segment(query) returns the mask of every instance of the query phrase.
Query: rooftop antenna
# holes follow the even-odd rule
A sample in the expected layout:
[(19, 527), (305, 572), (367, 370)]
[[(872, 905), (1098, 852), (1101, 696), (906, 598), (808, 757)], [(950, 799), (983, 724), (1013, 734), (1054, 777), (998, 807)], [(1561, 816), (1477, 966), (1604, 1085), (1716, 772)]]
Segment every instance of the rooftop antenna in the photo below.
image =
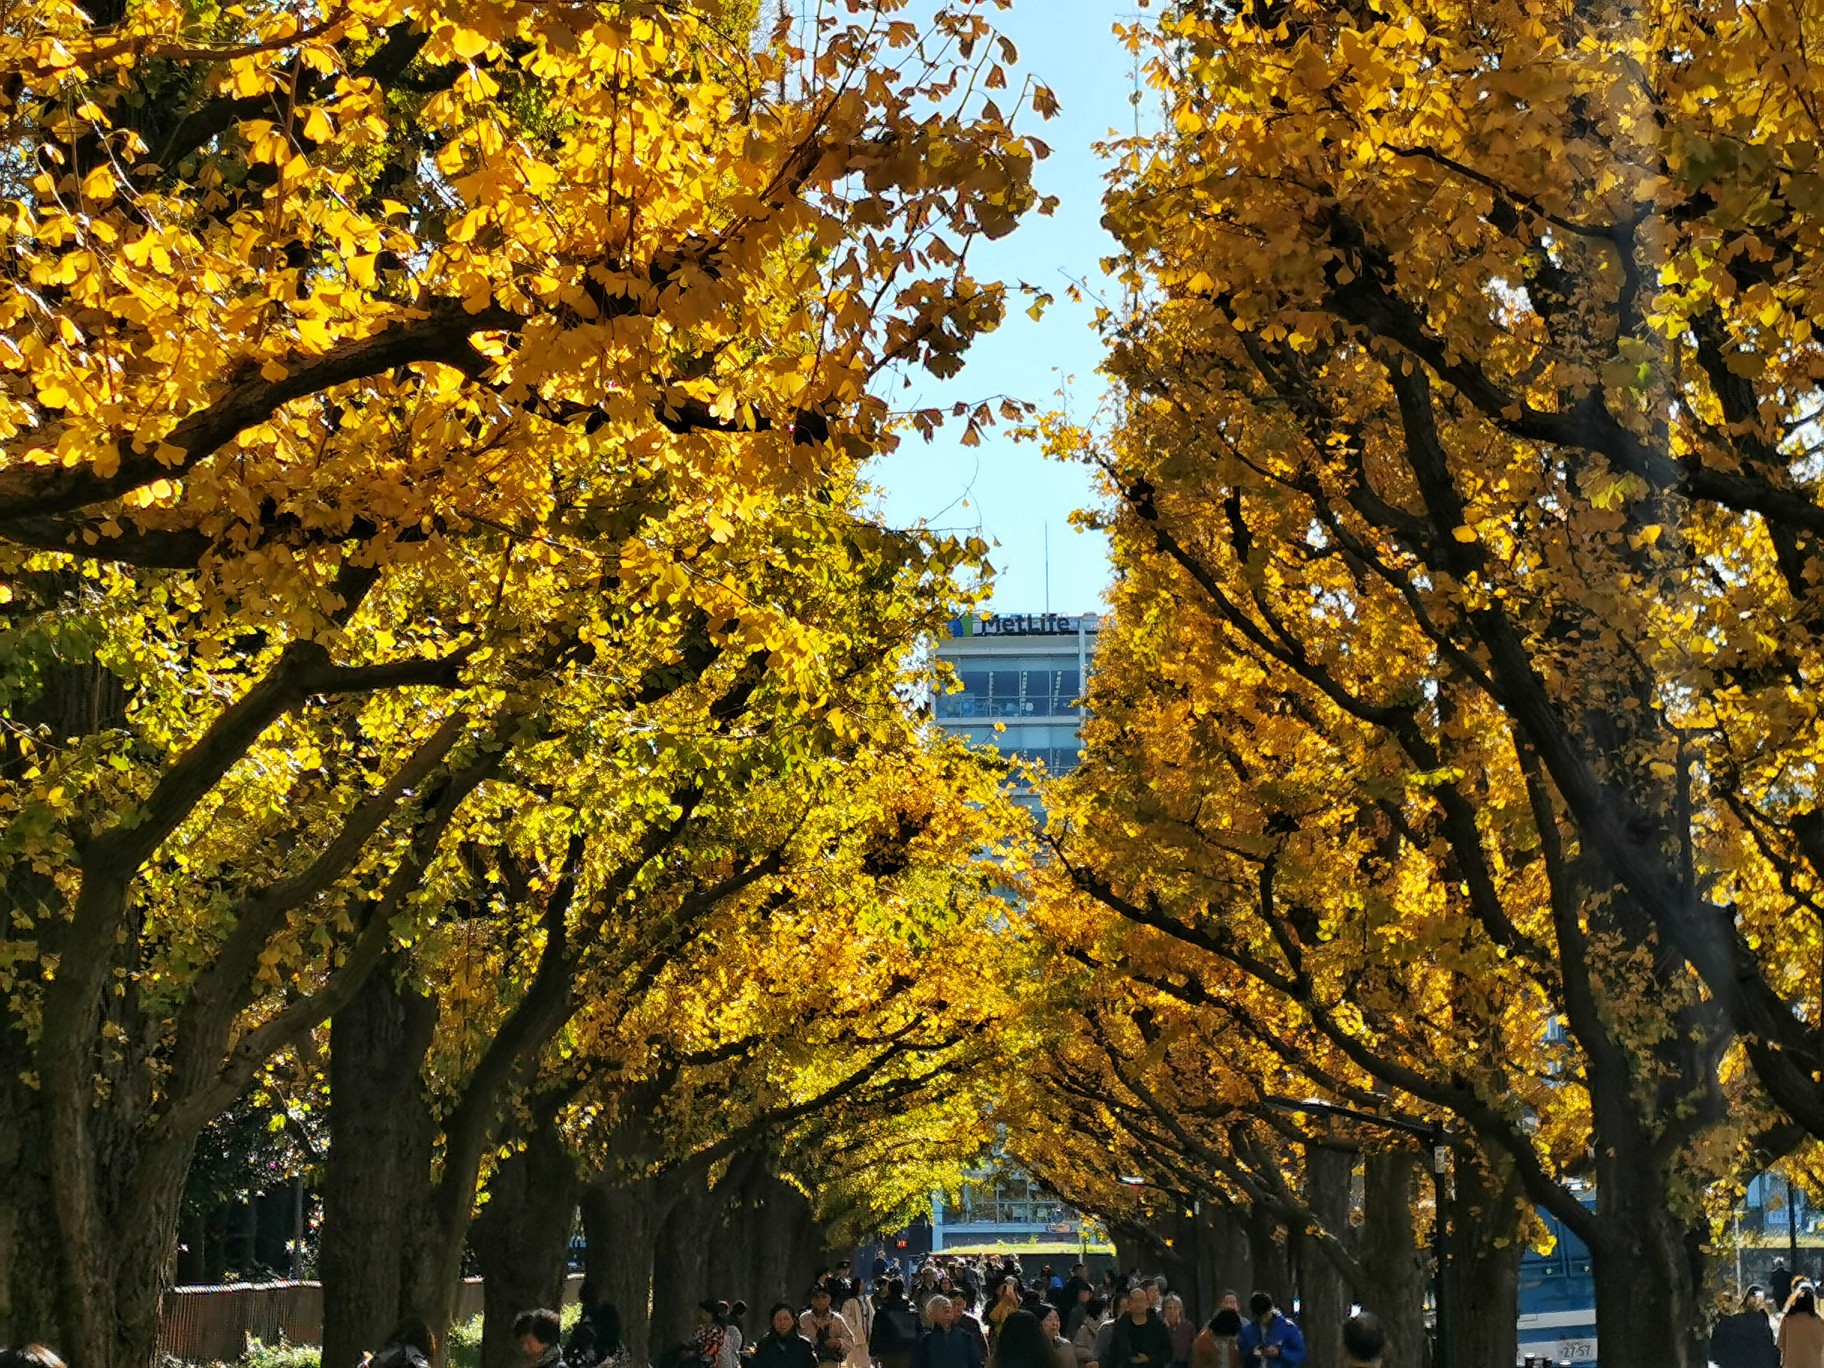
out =
[(1043, 531), (1044, 595), (1043, 609), (1045, 613), (1050, 614), (1049, 541), (1049, 525), (1048, 521), (1041, 525)]

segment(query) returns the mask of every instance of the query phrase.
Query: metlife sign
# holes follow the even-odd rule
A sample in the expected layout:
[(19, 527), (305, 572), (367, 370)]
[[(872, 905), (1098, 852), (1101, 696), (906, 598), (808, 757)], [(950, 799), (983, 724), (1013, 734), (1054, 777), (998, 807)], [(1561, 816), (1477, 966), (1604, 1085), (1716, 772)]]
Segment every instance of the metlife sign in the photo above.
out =
[(1082, 630), (1095, 631), (1099, 624), (1099, 614), (1069, 615), (1047, 613), (1022, 615), (967, 615), (950, 619), (950, 634), (955, 637), (992, 636), (1076, 636)]

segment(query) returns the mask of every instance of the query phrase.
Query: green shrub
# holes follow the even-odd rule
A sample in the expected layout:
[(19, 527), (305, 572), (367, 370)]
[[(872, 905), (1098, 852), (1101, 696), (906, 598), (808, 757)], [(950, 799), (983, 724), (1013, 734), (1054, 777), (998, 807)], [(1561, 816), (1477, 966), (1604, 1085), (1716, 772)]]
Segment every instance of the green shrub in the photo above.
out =
[(249, 1336), (246, 1343), (246, 1349), (236, 1368), (321, 1368), (321, 1350), (315, 1346), (293, 1345), (281, 1339), (277, 1344), (268, 1345), (257, 1337)]
[(483, 1316), (478, 1314), (465, 1321), (457, 1322), (450, 1327), (446, 1341), (447, 1357), (450, 1368), (479, 1368), (483, 1327)]

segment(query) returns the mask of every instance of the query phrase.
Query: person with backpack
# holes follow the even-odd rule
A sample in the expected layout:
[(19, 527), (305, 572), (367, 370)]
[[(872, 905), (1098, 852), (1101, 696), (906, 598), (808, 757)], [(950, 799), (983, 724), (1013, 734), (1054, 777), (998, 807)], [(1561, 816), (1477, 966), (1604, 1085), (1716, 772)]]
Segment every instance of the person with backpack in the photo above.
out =
[(903, 1282), (896, 1278), (888, 1280), (885, 1295), (876, 1311), (869, 1348), (876, 1361), (884, 1368), (911, 1368), (922, 1330), (919, 1314), (907, 1299)]

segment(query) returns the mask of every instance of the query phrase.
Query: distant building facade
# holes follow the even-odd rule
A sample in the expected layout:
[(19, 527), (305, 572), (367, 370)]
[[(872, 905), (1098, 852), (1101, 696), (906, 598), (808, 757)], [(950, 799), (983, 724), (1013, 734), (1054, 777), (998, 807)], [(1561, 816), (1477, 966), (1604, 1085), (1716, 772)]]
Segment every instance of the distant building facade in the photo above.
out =
[(944, 730), (1011, 755), (1042, 762), (1052, 775), (1068, 773), (1077, 766), (1083, 711), (1081, 705), (1100, 623), (1097, 614), (968, 616), (952, 620), (950, 635), (936, 646), (936, 655), (953, 667), (961, 690), (937, 695), (933, 718)]
[[(936, 696), (932, 719), (944, 730), (974, 744), (990, 746), (1009, 756), (1041, 762), (1051, 776), (1067, 774), (1078, 766), (1084, 696), (1100, 623), (1097, 614), (975, 615), (951, 620), (949, 636), (937, 644), (936, 655), (953, 668), (960, 690)], [(1082, 1216), (1040, 1191), (1019, 1167), (1002, 1159), (973, 1172), (955, 1203), (933, 1196), (932, 1246), (935, 1251), (1004, 1243), (1012, 1247), (1040, 1244), (1064, 1246), (1084, 1240)], [(1024, 792), (1021, 800), (1037, 805), (1037, 795)]]

